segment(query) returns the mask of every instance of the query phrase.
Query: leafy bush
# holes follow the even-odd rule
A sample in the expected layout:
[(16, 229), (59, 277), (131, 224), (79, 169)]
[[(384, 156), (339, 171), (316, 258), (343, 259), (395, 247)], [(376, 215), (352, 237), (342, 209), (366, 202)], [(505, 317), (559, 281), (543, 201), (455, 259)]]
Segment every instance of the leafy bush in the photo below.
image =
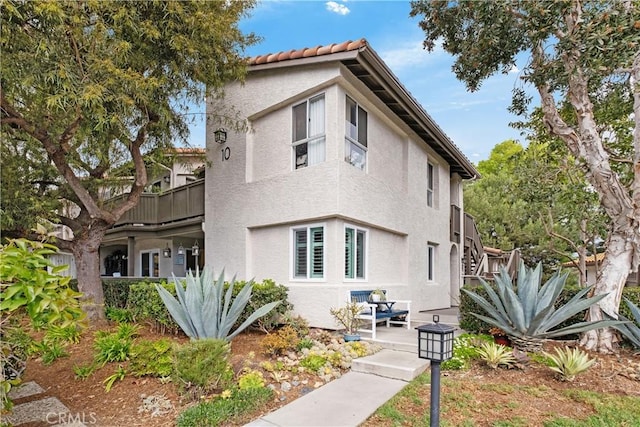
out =
[(105, 309), (105, 314), (108, 319), (114, 322), (121, 323), (128, 323), (133, 322), (135, 316), (133, 311), (127, 308), (110, 307), (106, 306)]
[[(258, 318), (251, 324), (251, 328), (256, 328), (268, 333), (276, 328), (281, 324), (285, 323), (287, 315), (293, 308), (292, 304), (288, 302), (288, 288), (282, 285), (276, 283), (270, 279), (265, 279), (261, 282), (253, 282), (253, 287), (251, 296), (246, 308), (240, 316), (233, 328), (237, 328), (248, 319), (250, 315), (261, 307), (274, 302), (281, 301), (276, 307), (264, 316)], [(232, 297), (236, 298), (241, 290), (248, 282), (245, 281), (238, 281), (234, 283)], [(225, 285), (225, 289), (231, 285), (228, 281)]]
[(267, 335), (261, 341), (260, 345), (264, 354), (272, 356), (281, 355), (289, 351), (295, 351), (300, 339), (295, 329), (288, 325), (281, 328), (277, 331)]
[(265, 381), (262, 373), (263, 372), (251, 369), (247, 369), (238, 379), (238, 389), (243, 390), (261, 388), (265, 387)]
[(168, 339), (161, 339), (157, 340), (142, 340), (136, 343), (131, 347), (130, 356), (129, 371), (137, 376), (143, 376), (166, 377), (172, 374), (173, 367), (173, 351), (172, 342)]
[(225, 423), (231, 422), (236, 418), (240, 416), (264, 405), (272, 399), (273, 393), (271, 389), (263, 387), (264, 388), (251, 388), (242, 390), (238, 389), (233, 390), (230, 396), (226, 398), (221, 397), (209, 402), (205, 402), (191, 407), (180, 414), (176, 422), (178, 427), (209, 426), (219, 426)]
[(236, 297), (232, 299), (232, 295), (235, 283), (230, 284), (224, 293), (224, 271), (220, 274), (217, 280), (213, 278), (213, 272), (211, 268), (205, 267), (202, 272), (196, 270), (196, 277), (188, 271), (186, 281), (186, 289), (174, 278), (176, 297), (172, 296), (165, 288), (156, 285), (159, 294), (173, 318), (187, 336), (197, 339), (208, 338), (231, 339), (259, 318), (267, 314), (281, 302), (279, 301), (271, 302), (253, 311), (245, 321), (232, 332), (232, 328), (244, 310), (251, 297), (253, 282), (244, 284)]
[(155, 331), (162, 333), (177, 333), (180, 329), (176, 322), (174, 321), (157, 291), (156, 286), (161, 286), (170, 294), (175, 295), (175, 287), (165, 282), (156, 283), (152, 282), (138, 282), (130, 286), (129, 295), (127, 303), (127, 309), (131, 311), (136, 322), (147, 322), (152, 326)]
[(128, 359), (137, 329), (137, 325), (121, 324), (116, 332), (112, 333), (96, 333), (96, 337), (94, 343), (94, 349), (98, 352), (95, 356), (95, 362), (104, 366), (107, 362), (122, 362)]
[(194, 398), (224, 389), (231, 385), (234, 374), (229, 360), (230, 354), (230, 346), (227, 341), (219, 339), (202, 339), (191, 341), (176, 349), (174, 353), (174, 380), (183, 394)]
[(316, 372), (320, 369), (325, 366), (328, 361), (326, 357), (316, 354), (310, 354), (300, 360), (300, 366), (301, 366), (314, 372)]
[(441, 367), (444, 370), (459, 370), (468, 368), (471, 360), (479, 357), (478, 348), (485, 342), (490, 342), (491, 338), (488, 336), (484, 335), (462, 334), (454, 339), (453, 352), (453, 357), (446, 361), (442, 362)]

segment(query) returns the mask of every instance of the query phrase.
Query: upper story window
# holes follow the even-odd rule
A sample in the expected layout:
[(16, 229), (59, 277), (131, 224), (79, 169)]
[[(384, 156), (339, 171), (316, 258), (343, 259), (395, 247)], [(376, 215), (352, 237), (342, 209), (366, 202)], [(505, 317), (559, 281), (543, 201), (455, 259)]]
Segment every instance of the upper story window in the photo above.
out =
[(367, 113), (353, 100), (347, 96), (346, 99), (346, 115), (345, 160), (352, 165), (362, 170), (366, 168), (367, 154)]
[(367, 232), (366, 230), (350, 226), (345, 226), (345, 279), (365, 279), (366, 247), (366, 240)]
[(433, 164), (429, 163), (427, 165), (427, 204), (429, 207), (433, 207), (434, 200), (435, 180), (435, 168)]
[(324, 278), (324, 226), (314, 226), (312, 227), (301, 227), (292, 229), (293, 239), (292, 250), (293, 248), (293, 277), (296, 279), (320, 279)]
[(293, 107), (293, 137), (294, 167), (296, 169), (305, 167), (320, 163), (325, 161), (325, 100), (323, 94), (311, 98)]

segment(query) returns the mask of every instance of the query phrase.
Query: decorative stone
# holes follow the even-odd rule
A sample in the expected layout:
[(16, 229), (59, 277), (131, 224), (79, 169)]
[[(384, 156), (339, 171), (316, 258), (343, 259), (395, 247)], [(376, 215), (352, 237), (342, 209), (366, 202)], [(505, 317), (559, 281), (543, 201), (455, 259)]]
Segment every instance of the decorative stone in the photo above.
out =
[(284, 392), (288, 392), (291, 390), (292, 386), (289, 382), (285, 381), (281, 383), (281, 390)]

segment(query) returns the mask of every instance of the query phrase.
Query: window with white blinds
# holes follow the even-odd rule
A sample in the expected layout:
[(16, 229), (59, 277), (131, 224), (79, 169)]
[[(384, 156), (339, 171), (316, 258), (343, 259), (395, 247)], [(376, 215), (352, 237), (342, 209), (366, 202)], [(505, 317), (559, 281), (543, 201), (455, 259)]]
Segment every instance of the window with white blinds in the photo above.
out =
[(325, 103), (324, 94), (311, 98), (293, 107), (293, 137), (294, 169), (297, 169), (317, 164), (325, 161)]
[(313, 227), (302, 227), (293, 229), (293, 277), (297, 279), (320, 279), (324, 278), (324, 226), (315, 226)]

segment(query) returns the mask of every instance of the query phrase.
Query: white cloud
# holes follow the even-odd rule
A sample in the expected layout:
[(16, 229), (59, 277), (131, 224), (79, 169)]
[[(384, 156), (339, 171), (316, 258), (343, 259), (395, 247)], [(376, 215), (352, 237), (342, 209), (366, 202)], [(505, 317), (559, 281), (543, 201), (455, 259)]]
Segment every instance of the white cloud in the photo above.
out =
[(351, 12), (350, 11), (348, 7), (346, 5), (338, 3), (333, 1), (330, 1), (326, 3), (326, 7), (328, 11), (336, 13), (342, 15), (346, 15)]
[(422, 40), (417, 40), (406, 43), (395, 48), (381, 51), (380, 55), (386, 64), (396, 73), (400, 73), (405, 69), (411, 69), (420, 66), (424, 67), (427, 63), (427, 61), (443, 53), (442, 47), (438, 44), (433, 51), (429, 53), (424, 49)]
[(520, 71), (520, 69), (516, 66), (518, 65), (513, 64), (510, 70), (509, 69), (509, 73), (519, 73)]

